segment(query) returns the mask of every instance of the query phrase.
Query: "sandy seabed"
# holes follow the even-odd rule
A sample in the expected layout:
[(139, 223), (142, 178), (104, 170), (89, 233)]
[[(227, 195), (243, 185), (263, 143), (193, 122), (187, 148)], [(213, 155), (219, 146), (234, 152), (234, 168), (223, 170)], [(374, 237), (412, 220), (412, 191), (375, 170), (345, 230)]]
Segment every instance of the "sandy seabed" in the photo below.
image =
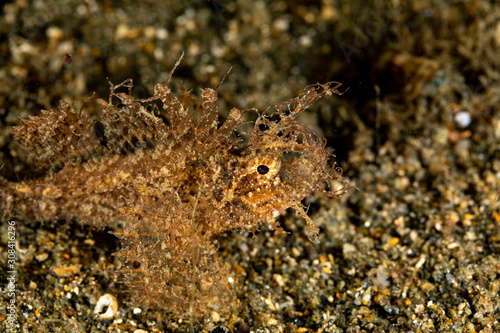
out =
[[(316, 194), (304, 201), (321, 232), (317, 244), (308, 240), (305, 222), (291, 213), (278, 217), (285, 233), (276, 234), (266, 225), (255, 235), (233, 231), (218, 238), (220, 255), (232, 266), (238, 303), (227, 317), (212, 310), (200, 323), (191, 324), (188, 316), (172, 317), (167, 310), (147, 309), (133, 303), (116, 274), (121, 264), (113, 254), (121, 247), (118, 240), (106, 230), (95, 230), (71, 221), (41, 224), (36, 221), (15, 220), (17, 259), (15, 263), (16, 324), (9, 326), (8, 220), (0, 225), (1, 284), (0, 331), (12, 332), (214, 332), (495, 332), (500, 330), (500, 278), (500, 216), (498, 198), (500, 178), (500, 7), (495, 1), (309, 1), (302, 4), (258, 1), (187, 1), (182, 3), (167, 1), (18, 1), (4, 4), (0, 20), (0, 152), (2, 176), (13, 182), (41, 173), (25, 161), (10, 132), (20, 119), (57, 107), (62, 98), (78, 108), (93, 94), (106, 99), (111, 85), (132, 77), (135, 97), (149, 97), (156, 82), (163, 82), (182, 51), (186, 54), (171, 83), (199, 93), (199, 88), (215, 87), (230, 67), (234, 68), (219, 89), (219, 108), (227, 115), (231, 107), (263, 109), (274, 102), (296, 96), (307, 84), (337, 80), (350, 89), (344, 94), (319, 101), (299, 120), (324, 136), (354, 189), (338, 200)], [(92, 314), (98, 298), (107, 292), (117, 297), (120, 306), (114, 319), (101, 320)], [(97, 114), (95, 99), (87, 102), (86, 113)]]

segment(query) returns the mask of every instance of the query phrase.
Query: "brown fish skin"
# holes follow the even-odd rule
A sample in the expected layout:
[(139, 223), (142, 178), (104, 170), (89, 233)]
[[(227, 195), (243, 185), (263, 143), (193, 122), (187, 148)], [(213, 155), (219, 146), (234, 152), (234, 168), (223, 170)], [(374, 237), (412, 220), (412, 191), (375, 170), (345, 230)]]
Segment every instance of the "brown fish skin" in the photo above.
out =
[[(263, 220), (274, 224), (274, 216), (291, 206), (308, 222), (311, 240), (317, 235), (317, 229), (302, 208), (301, 201), (317, 189), (332, 197), (340, 197), (350, 188), (336, 168), (334, 173), (327, 171), (328, 153), (323, 139), (296, 121), (295, 117), (323, 95), (339, 94), (337, 82), (308, 86), (306, 92), (286, 102), (274, 104), (259, 115), (249, 131), (238, 130), (248, 124), (242, 117), (245, 112), (233, 109), (224, 123), (218, 126), (217, 92), (209, 88), (202, 90), (201, 116), (195, 119), (167, 86), (179, 59), (165, 84), (155, 86), (155, 97), (143, 100), (134, 99), (130, 93), (131, 79), (112, 87), (109, 102), (98, 100), (103, 110), (102, 119), (94, 120), (64, 102), (54, 111), (45, 111), (43, 115), (25, 120), (13, 132), (17, 140), (23, 144), (35, 163), (48, 167), (63, 166), (61, 170), (43, 178), (16, 183), (3, 183), (0, 188), (0, 209), (5, 219), (14, 217), (27, 220), (51, 221), (76, 218), (100, 228), (118, 220), (123, 222), (123, 229), (114, 233), (122, 240), (122, 249), (118, 254), (124, 262), (124, 278), (141, 303), (165, 308), (175, 313), (182, 313), (188, 303), (191, 315), (213, 309), (221, 310), (234, 296), (227, 282), (228, 268), (218, 256), (212, 239), (222, 232), (238, 228), (254, 231)], [(339, 181), (342, 187), (332, 192), (322, 191), (322, 182)], [(121, 100), (120, 108), (111, 103), (112, 96)], [(124, 87), (129, 89), (129, 94), (115, 92)]]

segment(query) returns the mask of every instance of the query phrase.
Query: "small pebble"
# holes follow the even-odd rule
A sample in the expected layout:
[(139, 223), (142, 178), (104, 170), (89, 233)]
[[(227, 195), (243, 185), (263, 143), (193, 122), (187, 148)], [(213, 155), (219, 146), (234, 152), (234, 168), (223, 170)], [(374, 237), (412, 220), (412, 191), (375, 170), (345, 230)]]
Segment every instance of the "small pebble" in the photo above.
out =
[(70, 265), (72, 266), (68, 266), (58, 267), (52, 268), (52, 271), (57, 275), (61, 277), (68, 277), (76, 274), (80, 272), (81, 265)]
[(42, 262), (46, 260), (48, 258), (49, 254), (47, 253), (42, 253), (35, 256), (35, 257), (38, 262)]

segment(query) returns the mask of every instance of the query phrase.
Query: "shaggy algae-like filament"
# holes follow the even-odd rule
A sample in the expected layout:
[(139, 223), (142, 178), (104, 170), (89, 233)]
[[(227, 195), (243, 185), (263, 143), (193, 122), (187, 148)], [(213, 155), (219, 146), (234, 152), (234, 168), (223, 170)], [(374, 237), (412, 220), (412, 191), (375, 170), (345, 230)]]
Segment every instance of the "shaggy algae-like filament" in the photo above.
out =
[[(193, 117), (188, 111), (187, 98), (176, 98), (168, 87), (173, 72), (179, 63), (179, 59), (165, 84), (156, 84), (154, 97), (138, 100), (131, 97), (132, 80), (112, 87), (109, 102), (98, 100), (104, 114), (96, 121), (85, 113), (79, 112), (63, 101), (55, 111), (44, 111), (43, 115), (23, 120), (13, 131), (15, 138), (22, 143), (35, 162), (41, 165), (63, 168), (43, 178), (17, 183), (4, 183), (0, 189), (1, 200), (0, 211), (7, 212), (3, 217), (15, 217), (44, 221), (77, 217), (100, 228), (112, 221), (123, 221), (124, 229), (113, 233), (122, 241), (122, 249), (117, 254), (124, 262), (124, 279), (139, 301), (154, 307), (160, 307), (178, 314), (189, 308), (191, 315), (200, 316), (207, 311), (227, 309), (234, 296), (227, 281), (229, 269), (219, 257), (212, 239), (222, 232), (237, 228), (254, 231), (263, 220), (274, 224), (275, 215), (291, 206), (308, 222), (310, 239), (314, 239), (318, 230), (302, 208), (301, 200), (317, 189), (332, 197), (342, 196), (350, 188), (337, 169), (327, 170), (328, 153), (323, 139), (296, 121), (295, 117), (324, 95), (339, 94), (337, 82), (312, 85), (296, 98), (270, 106), (251, 123), (243, 119), (243, 113), (257, 111), (232, 109), (225, 121), (219, 125), (216, 89), (202, 89), (201, 116)], [(336, 181), (341, 185), (334, 191), (324, 191), (322, 183)], [(116, 91), (124, 87), (130, 89), (128, 94)], [(120, 100), (120, 105), (112, 105), (112, 98)], [(250, 130), (242, 130), (245, 124)]]

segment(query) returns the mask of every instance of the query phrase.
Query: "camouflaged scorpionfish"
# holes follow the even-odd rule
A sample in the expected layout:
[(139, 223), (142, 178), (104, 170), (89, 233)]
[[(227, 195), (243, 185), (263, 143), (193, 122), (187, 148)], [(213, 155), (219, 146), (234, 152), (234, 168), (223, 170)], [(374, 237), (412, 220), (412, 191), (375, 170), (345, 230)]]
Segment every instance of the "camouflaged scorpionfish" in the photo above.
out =
[[(168, 85), (179, 59), (165, 84), (156, 85), (154, 98), (136, 100), (129, 94), (115, 92), (120, 87), (131, 88), (131, 79), (112, 88), (109, 102), (99, 100), (103, 113), (102, 119), (94, 120), (64, 102), (54, 111), (44, 111), (43, 115), (25, 120), (12, 132), (40, 165), (64, 167), (59, 171), (44, 178), (17, 183), (5, 183), (0, 189), (1, 200), (0, 211), (7, 212), (4, 216), (47, 221), (77, 217), (83, 222), (102, 227), (113, 221), (123, 221), (124, 229), (114, 233), (121, 239), (122, 249), (118, 254), (124, 262), (125, 280), (141, 302), (180, 314), (189, 305), (191, 312), (202, 314), (211, 309), (220, 311), (233, 296), (227, 282), (228, 268), (218, 256), (212, 241), (217, 234), (237, 228), (254, 231), (263, 220), (273, 223), (276, 214), (292, 206), (307, 221), (312, 239), (318, 231), (302, 208), (301, 201), (314, 190), (319, 190), (334, 198), (344, 194), (350, 187), (336, 170), (327, 170), (328, 153), (325, 149), (325, 141), (296, 121), (295, 117), (324, 95), (337, 94), (340, 84), (334, 82), (309, 86), (307, 91), (288, 101), (274, 104), (259, 115), (248, 131), (238, 130), (249, 123), (241, 117), (245, 113), (233, 108), (225, 121), (218, 126), (217, 92), (209, 88), (202, 90), (201, 117), (195, 118), (189, 113), (184, 102), (173, 95)], [(323, 191), (322, 182), (340, 182), (340, 188), (332, 192)], [(121, 107), (112, 104), (111, 98), (119, 98)]]

